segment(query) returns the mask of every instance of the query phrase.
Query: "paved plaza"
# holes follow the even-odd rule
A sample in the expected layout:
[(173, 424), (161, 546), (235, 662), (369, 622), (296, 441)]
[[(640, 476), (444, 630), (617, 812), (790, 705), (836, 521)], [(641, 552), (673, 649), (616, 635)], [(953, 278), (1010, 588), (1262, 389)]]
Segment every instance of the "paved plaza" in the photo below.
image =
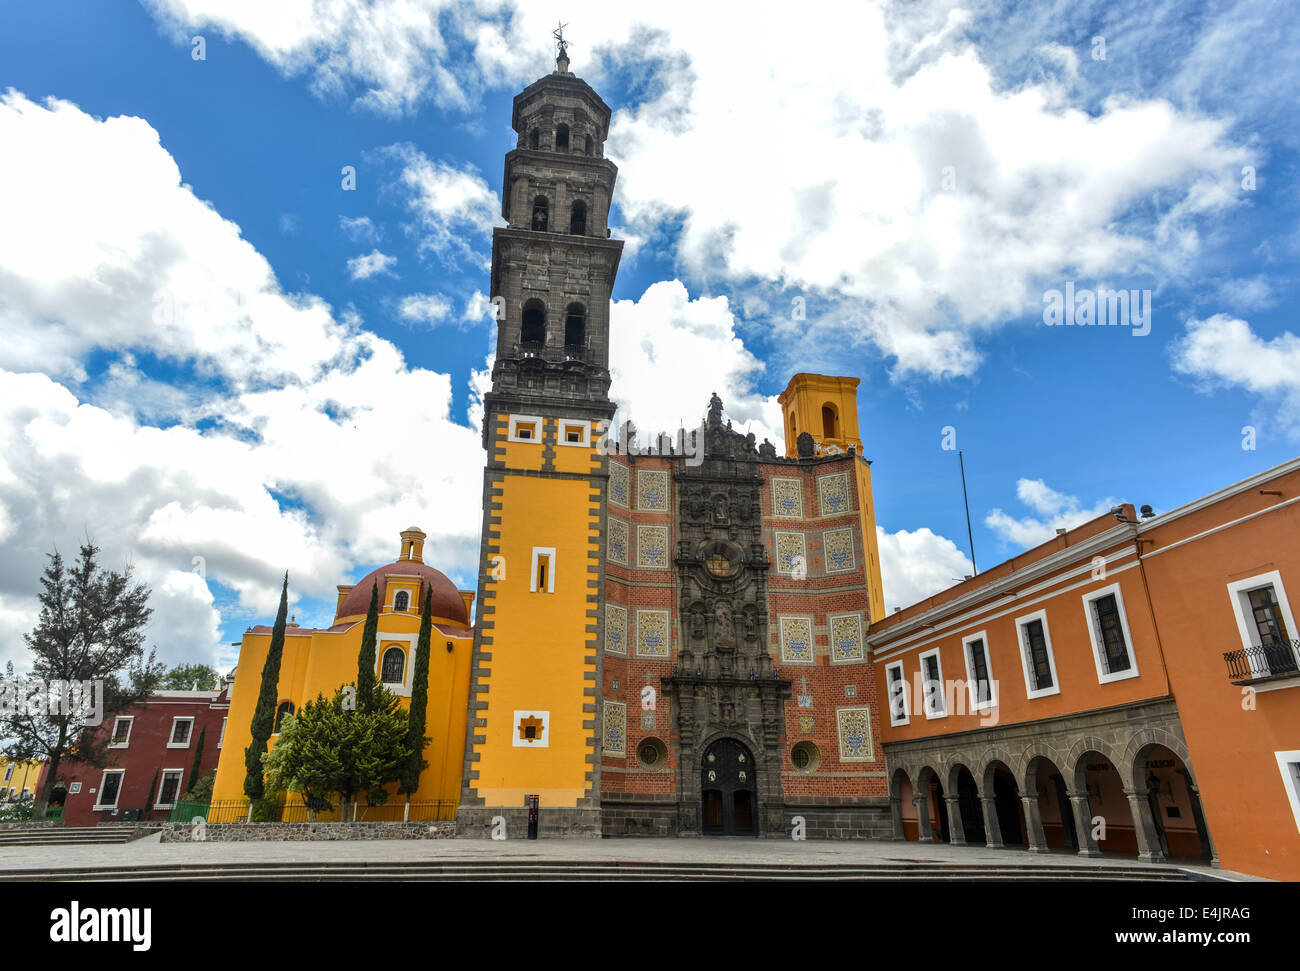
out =
[(409, 840), (163, 843), (156, 834), (122, 845), (0, 847), (0, 878), (8, 870), (151, 866), (235, 863), (269, 863), (459, 861), (599, 861), (702, 864), (821, 865), (905, 865), (909, 863), (969, 865), (1112, 866), (1118, 863), (1154, 869), (1175, 867), (1207, 878), (1252, 881), (1258, 878), (1188, 862), (1163, 865), (1140, 864), (1134, 857), (1083, 858), (1071, 853), (1031, 854), (1023, 850), (880, 841), (852, 842), (732, 839), (655, 839), (498, 841), (467, 839)]

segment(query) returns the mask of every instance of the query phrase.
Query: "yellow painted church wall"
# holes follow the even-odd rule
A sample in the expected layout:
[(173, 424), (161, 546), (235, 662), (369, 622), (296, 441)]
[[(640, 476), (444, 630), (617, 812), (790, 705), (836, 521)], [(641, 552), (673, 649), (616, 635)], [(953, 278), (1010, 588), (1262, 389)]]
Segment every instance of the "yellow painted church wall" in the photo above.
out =
[[(450, 636), (434, 627), (430, 645), (426, 733), (431, 738), (423, 754), (429, 764), (422, 774), (419, 788), (412, 800), (458, 802), (460, 793), (469, 682), (473, 640), (470, 628)], [(321, 694), (330, 699), (342, 684), (355, 683), (365, 616), (358, 616), (346, 630), (296, 633), (292, 626), (287, 630), (277, 689), (277, 705), (287, 699), (298, 709)], [(214, 800), (235, 800), (244, 798), (245, 751), (251, 740), (251, 723), (260, 690), (262, 671), (271, 640), (270, 632), (249, 633), (243, 638), (213, 796)], [(380, 614), (375, 673), (378, 679), (385, 647), (393, 644), (406, 651), (406, 671), (411, 671), (421, 615), (413, 609), (405, 612), (385, 611)], [(403, 708), (409, 710), (409, 697), (398, 696)], [(273, 747), (278, 736), (272, 735), (268, 747)], [(395, 796), (395, 784), (388, 787)]]
[[(592, 784), (584, 776), (593, 768), (592, 730), (583, 726), (597, 717), (583, 706), (595, 707), (595, 663), (589, 656), (587, 597), (597, 576), (587, 570), (597, 562), (588, 555), (598, 551), (598, 536), (591, 527), (592, 488), (588, 480), (506, 475), (499, 488), (500, 520), (514, 525), (500, 537), (500, 553), (506, 564), (505, 577), (495, 582), (491, 659), (485, 666), (490, 690), (486, 695), (484, 742), (478, 745), (476, 792), (488, 806), (521, 807), (525, 793), (537, 793), (546, 807), (574, 807)], [(548, 747), (528, 748), (513, 745), (515, 711), (549, 711)], [(555, 470), (589, 474), (601, 463), (593, 445), (589, 448), (555, 445)], [(531, 592), (533, 548), (554, 548), (554, 592)], [(543, 444), (505, 442), (506, 468), (541, 467)]]

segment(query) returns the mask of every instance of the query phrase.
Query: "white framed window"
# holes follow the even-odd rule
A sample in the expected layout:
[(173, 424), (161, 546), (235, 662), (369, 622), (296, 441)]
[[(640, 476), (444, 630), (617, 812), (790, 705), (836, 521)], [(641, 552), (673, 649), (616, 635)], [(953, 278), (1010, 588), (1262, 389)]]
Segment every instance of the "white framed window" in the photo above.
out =
[(928, 720), (947, 716), (944, 683), (939, 647), (918, 655), (924, 702), (925, 715)]
[(1296, 673), (1300, 652), (1297, 648), (1297, 629), (1279, 571), (1272, 571), (1228, 584), (1228, 591), (1238, 626), (1242, 647), (1246, 650), (1252, 675), (1260, 677), (1284, 673)]
[(1283, 783), (1298, 830), (1300, 832), (1300, 749), (1290, 751), (1280, 751), (1275, 753)]
[(583, 421), (560, 420), (559, 425), (559, 444), (574, 447), (590, 447), (590, 423)]
[(542, 436), (543, 420), (540, 416), (510, 415), (508, 426), (508, 440), (512, 442), (540, 443)]
[(533, 547), (532, 552), (530, 583), (530, 592), (538, 592), (555, 593), (556, 548)]
[(221, 749), (224, 739), (224, 735), (228, 718), (223, 718), (216, 748)]
[(410, 609), (411, 599), (411, 595), (409, 591), (405, 590), (399, 590), (394, 593), (393, 608), (394, 612), (405, 612)]
[(902, 660), (888, 663), (885, 668), (891, 725), (896, 726), (908, 724), (910, 720), (909, 713), (907, 683), (903, 668)]
[(969, 696), (970, 712), (986, 711), (997, 706), (997, 683), (994, 678), (986, 630), (963, 637), (962, 644), (966, 670)]
[(385, 685), (404, 685), (406, 674), (406, 652), (401, 646), (391, 646), (384, 649), (381, 661), (380, 682)]
[(194, 717), (176, 716), (173, 720), (172, 728), (166, 748), (188, 748), (191, 740)]
[(1136, 677), (1139, 673), (1119, 582), (1085, 593), (1082, 597), (1085, 618), (1093, 650), (1099, 683), (1103, 684)]
[(110, 769), (103, 772), (94, 810), (116, 809), (124, 778), (124, 769)]
[(183, 769), (165, 769), (161, 774), (159, 788), (155, 798), (154, 804), (156, 808), (170, 808), (174, 806), (180, 795), (180, 789), (183, 773)]
[(1027, 697), (1031, 700), (1061, 693), (1055, 666), (1049, 627), (1045, 610), (1040, 610), (1015, 619)]
[(128, 747), (133, 724), (133, 716), (117, 716), (114, 723), (113, 732), (109, 747), (113, 749), (123, 749)]

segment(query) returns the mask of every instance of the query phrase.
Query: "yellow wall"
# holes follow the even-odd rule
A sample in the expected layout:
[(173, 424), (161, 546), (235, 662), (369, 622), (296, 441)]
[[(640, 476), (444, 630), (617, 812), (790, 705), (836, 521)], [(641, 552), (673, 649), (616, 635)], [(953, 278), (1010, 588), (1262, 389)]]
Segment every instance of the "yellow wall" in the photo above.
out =
[[(25, 787), (34, 798), (37, 794), (37, 785), (41, 770), (42, 762), (37, 760), (25, 761), (16, 761), (0, 756), (0, 789), (7, 788), (13, 790), (13, 794), (20, 794)], [(9, 766), (13, 766), (13, 772), (8, 782), (3, 781)]]
[[(484, 742), (476, 744), (478, 778), (471, 784), (487, 806), (520, 807), (525, 794), (537, 793), (545, 807), (574, 807), (592, 785), (585, 777), (594, 767), (593, 729), (583, 727), (597, 717), (583, 705), (595, 707), (595, 661), (589, 648), (588, 594), (599, 591), (588, 584), (599, 579), (587, 570), (599, 548), (592, 480), (507, 474), (499, 486), (499, 548), (506, 567), (505, 577), (494, 582), (491, 641), (484, 649), (492, 659), (483, 663), (481, 683), (489, 685), (482, 713)], [(601, 472), (603, 459), (594, 446), (598, 433), (593, 423), (590, 447), (554, 444), (554, 471), (592, 475)], [(514, 711), (549, 711), (548, 745), (544, 748), (514, 746)], [(541, 470), (544, 460), (542, 442), (507, 442), (505, 416), (499, 426), (506, 469)], [(533, 548), (554, 548), (554, 592), (530, 592)], [(545, 440), (555, 439), (556, 419), (547, 417)]]
[[(778, 398), (783, 410), (787, 456), (797, 456), (797, 435), (808, 432), (818, 444), (840, 447), (843, 451), (852, 445), (860, 455), (862, 450), (857, 411), (857, 388), (860, 382), (857, 378), (800, 373), (792, 377), (786, 389)], [(822, 409), (828, 405), (836, 412), (838, 436), (825, 436)]]
[[(868, 596), (871, 622), (880, 620), (885, 614), (870, 466), (862, 456), (862, 445), (857, 406), (858, 378), (800, 373), (792, 377), (785, 390), (778, 398), (783, 410), (787, 457), (797, 457), (797, 435), (806, 431), (823, 447), (829, 445), (845, 450), (851, 447), (857, 452), (856, 477), (863, 540), (866, 547)], [(824, 435), (823, 406), (831, 406), (836, 414), (838, 436), (828, 438)]]
[[(419, 790), (412, 797), (412, 801), (459, 801), (472, 641), (471, 630), (452, 637), (434, 628), (431, 640), (425, 734), (432, 739), (423, 754), (429, 765), (421, 775)], [(287, 633), (281, 662), (277, 704), (288, 699), (297, 709), (320, 694), (329, 699), (340, 685), (355, 681), (364, 623), (363, 617), (341, 632), (315, 631), (297, 634), (292, 626)], [(251, 721), (260, 690), (262, 670), (270, 644), (270, 633), (248, 633), (243, 640), (214, 789), (214, 800), (244, 798), (245, 751), (251, 740)], [(409, 643), (391, 638), (419, 635), (420, 615), (415, 609), (405, 612), (381, 612), (377, 639), (376, 678), (387, 642), (406, 648)], [(413, 653), (408, 653), (407, 668), (414, 664)], [(409, 708), (409, 698), (400, 698), (404, 708)], [(445, 647), (449, 640), (455, 646), (449, 653)]]

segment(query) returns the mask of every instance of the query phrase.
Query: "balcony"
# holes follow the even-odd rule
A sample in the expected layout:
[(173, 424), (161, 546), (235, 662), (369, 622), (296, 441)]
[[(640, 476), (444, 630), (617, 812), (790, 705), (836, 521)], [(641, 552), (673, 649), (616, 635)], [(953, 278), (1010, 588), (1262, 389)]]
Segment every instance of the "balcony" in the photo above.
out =
[(1237, 685), (1254, 685), (1281, 679), (1291, 679), (1300, 677), (1300, 665), (1297, 660), (1300, 655), (1300, 641), (1295, 640), (1287, 641), (1274, 640), (1263, 644), (1223, 653), (1228, 669), (1230, 682)]

